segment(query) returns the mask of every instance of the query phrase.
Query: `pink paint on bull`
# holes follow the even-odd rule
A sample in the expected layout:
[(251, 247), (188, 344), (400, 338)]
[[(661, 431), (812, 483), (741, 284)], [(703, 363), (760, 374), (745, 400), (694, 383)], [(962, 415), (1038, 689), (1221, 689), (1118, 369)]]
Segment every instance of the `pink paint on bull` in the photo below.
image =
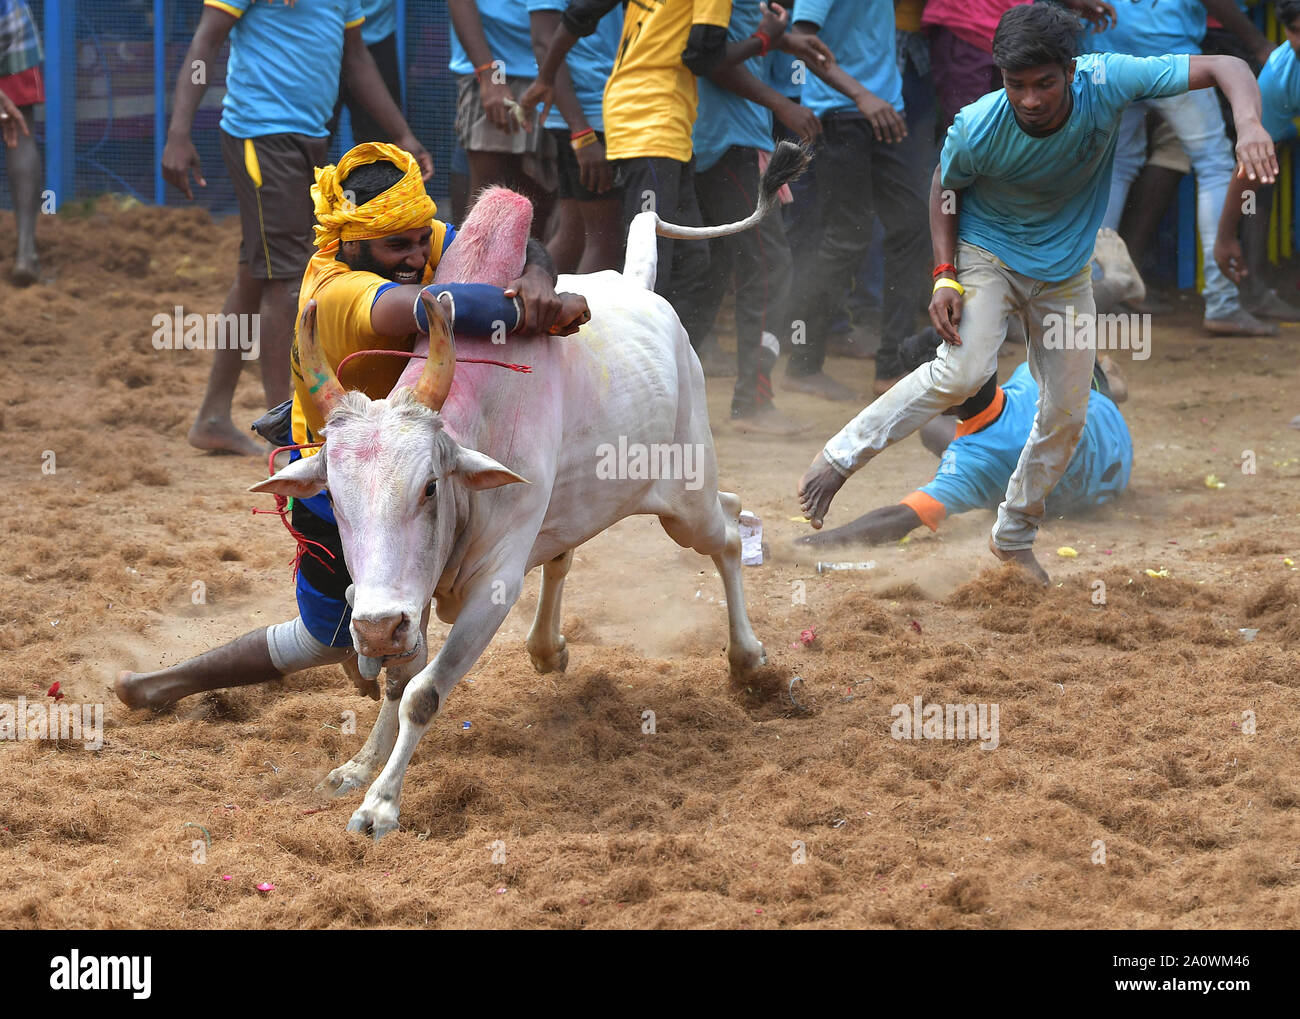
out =
[[(522, 274), (533, 213), (531, 204), (526, 197), (502, 187), (492, 187), (484, 191), (439, 262), (434, 277), (435, 284), (482, 283), (505, 288)], [(423, 360), (416, 358), (411, 361), (392, 390), (413, 386), (423, 367)], [(421, 337), (413, 349), (418, 355), (427, 350), (427, 340)]]
[[(577, 547), (629, 514), (653, 514), (676, 543), (712, 557), (724, 586), (729, 632), (727, 655), (733, 675), (743, 676), (766, 661), (749, 621), (741, 576), (738, 496), (720, 491), (701, 366), (671, 305), (653, 292), (657, 236), (707, 240), (753, 226), (776, 204), (776, 190), (807, 163), (798, 147), (782, 142), (768, 167), (756, 212), (744, 222), (709, 228), (679, 227), (642, 212), (630, 228), (625, 271), (561, 277), (556, 287), (585, 295), (592, 319), (572, 338), (526, 337), (503, 346), (475, 340), (460, 344), (462, 355), (500, 357), (532, 365), (534, 374), (523, 375), (486, 365), (460, 364), (449, 395), (433, 358), (417, 386), (380, 401), (349, 392), (327, 418), (323, 454), (296, 461), (253, 489), (304, 498), (330, 487), (343, 550), (354, 580), (353, 637), (374, 677), (387, 668), (386, 696), (371, 734), (357, 756), (328, 775), (323, 785), (341, 793), (362, 787), (382, 767), (347, 828), (379, 837), (397, 827), (403, 778), (416, 746), (452, 690), (478, 660), (518, 598), (527, 571), (543, 567), (541, 594), (526, 645), (536, 671), (564, 671), (569, 653), (559, 628), (561, 592)], [(608, 471), (609, 449), (633, 447), (691, 452), (697, 468), (674, 472)], [(425, 632), (430, 599), (451, 630), (431, 661)], [(305, 366), (329, 382), (333, 373), (301, 326), (299, 347), (317, 359)], [(431, 298), (425, 303), (440, 350), (449, 344), (445, 314)], [(378, 459), (359, 459), (349, 451), (365, 447), (373, 433), (383, 449)]]

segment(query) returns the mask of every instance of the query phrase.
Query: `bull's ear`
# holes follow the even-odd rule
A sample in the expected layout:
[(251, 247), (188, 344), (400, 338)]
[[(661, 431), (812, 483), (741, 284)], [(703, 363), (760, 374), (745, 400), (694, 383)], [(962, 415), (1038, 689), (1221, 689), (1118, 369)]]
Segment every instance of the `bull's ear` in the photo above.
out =
[(467, 487), (473, 490), (483, 490), (495, 488), (514, 483), (530, 483), (524, 478), (511, 471), (490, 457), (475, 450), (462, 448), (457, 456), (455, 472)]
[(319, 493), (324, 489), (326, 482), (324, 454), (320, 454), (302, 458), (291, 463), (271, 477), (250, 487), (247, 491), (256, 493), (267, 492), (293, 498), (306, 499)]

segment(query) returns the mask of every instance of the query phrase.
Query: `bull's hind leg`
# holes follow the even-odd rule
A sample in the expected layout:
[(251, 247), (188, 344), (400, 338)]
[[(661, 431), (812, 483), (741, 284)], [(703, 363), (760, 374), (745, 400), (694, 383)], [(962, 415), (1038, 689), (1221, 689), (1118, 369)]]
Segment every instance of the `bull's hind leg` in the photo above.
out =
[(543, 564), (541, 592), (533, 624), (527, 637), (526, 644), (533, 666), (538, 673), (563, 672), (567, 669), (568, 653), (565, 639), (560, 632), (560, 610), (564, 582), (572, 563), (574, 553), (572, 549)]
[(741, 545), (738, 524), (741, 503), (739, 497), (731, 493), (719, 492), (711, 508), (704, 511), (704, 519), (696, 523), (676, 517), (661, 516), (660, 520), (669, 536), (680, 545), (693, 548), (702, 554), (711, 556), (723, 581), (727, 606), (729, 629), (727, 652), (731, 674), (740, 678), (766, 663), (765, 649), (754, 633), (747, 614), (741, 572)]

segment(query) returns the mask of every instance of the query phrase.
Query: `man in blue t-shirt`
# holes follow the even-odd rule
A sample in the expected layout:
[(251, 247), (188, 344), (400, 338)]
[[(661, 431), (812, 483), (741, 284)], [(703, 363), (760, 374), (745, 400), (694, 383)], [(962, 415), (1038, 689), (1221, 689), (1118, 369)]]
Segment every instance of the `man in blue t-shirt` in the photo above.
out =
[(797, 262), (790, 309), (792, 353), (785, 372), (785, 387), (832, 400), (856, 401), (858, 393), (823, 371), (831, 320), (843, 304), (853, 279), (871, 245), (877, 217), (885, 230), (880, 333), (882, 340), (875, 362), (877, 389), (882, 390), (901, 375), (893, 342), (913, 332), (925, 303), (924, 284), (926, 235), (925, 182), (931, 166), (931, 140), (909, 133), (904, 117), (903, 80), (897, 63), (893, 5), (886, 0), (799, 0), (792, 16), (794, 34), (815, 33), (832, 48), (848, 84), (838, 83), (829, 75), (810, 74), (804, 80), (801, 102), (821, 118), (823, 129), (816, 156), (817, 185), (821, 200), (822, 231), (817, 247)]
[[(1017, 367), (1006, 384), (999, 387), (995, 373), (974, 396), (923, 426), (920, 433), (923, 444), (942, 459), (935, 479), (895, 504), (874, 509), (848, 524), (797, 539), (797, 545), (822, 546), (858, 541), (870, 544), (898, 540), (922, 524), (934, 531), (945, 517), (975, 509), (997, 509), (1031, 431), (1040, 391), (1026, 362)], [(1127, 488), (1134, 452), (1128, 428), (1117, 406), (1127, 394), (1116, 366), (1105, 356), (1095, 368), (1083, 433), (1064, 475), (1047, 502), (1047, 511), (1054, 515), (1081, 512), (1112, 500)], [(910, 371), (933, 359), (942, 342), (932, 327), (900, 344), (902, 366)]]
[[(1267, 60), (1259, 78), (1262, 101), (1262, 124), (1276, 142), (1295, 138), (1300, 124), (1300, 0), (1278, 0), (1275, 12), (1287, 40), (1275, 49)], [(1240, 287), (1248, 286), (1252, 277), (1258, 277), (1264, 258), (1257, 245), (1249, 259), (1245, 258), (1238, 237), (1238, 228), (1244, 210), (1243, 193), (1248, 188), (1255, 192), (1252, 215), (1266, 225), (1271, 211), (1272, 185), (1259, 186), (1235, 177), (1230, 184), (1219, 222), (1213, 258), (1223, 273)], [(1300, 429), (1300, 414), (1290, 421), (1290, 427)], [(1253, 272), (1248, 272), (1248, 266), (1254, 266)], [(1257, 290), (1264, 285), (1256, 283)]]
[(501, 185), (527, 196), (533, 205), (532, 235), (542, 241), (553, 206), (556, 185), (555, 144), (549, 132), (524, 130), (517, 101), (536, 76), (538, 68), (532, 45), (528, 12), (524, 0), (447, 0), (452, 27), (450, 70), (457, 78), (456, 134), (469, 162), (469, 209), (480, 193), (490, 185)]
[[(613, 184), (613, 166), (606, 157), (602, 98), (617, 55), (622, 28), (619, 18), (602, 17), (594, 33), (575, 42), (556, 78), (555, 101), (542, 126), (552, 137), (556, 154), (558, 218), (547, 247), (559, 273), (587, 273), (619, 268), (623, 249), (622, 212), (623, 190)], [(539, 62), (545, 57), (546, 48), (558, 25), (569, 0), (526, 0), (533, 48)]]
[[(426, 181), (433, 173), (432, 159), (412, 134), (387, 89), (361, 36), (363, 18), (359, 0), (315, 0), (288, 5), (239, 0), (207, 0), (177, 79), (172, 117), (162, 160), (163, 177), (192, 200), (190, 173), (200, 187), (206, 186), (191, 135), (194, 118), (226, 38), (231, 42), (220, 126), (222, 156), (232, 180), (240, 212), (242, 237), (236, 278), (222, 308), (223, 315), (260, 315), (260, 358), (267, 407), (279, 405), (291, 395), (289, 355), (300, 283), (314, 249), (312, 189), (315, 167), (326, 163), (330, 119), (342, 79), (389, 139), (418, 158)], [(264, 456), (265, 450), (231, 421), (231, 404), (246, 352), (235, 345), (216, 351), (205, 396), (187, 440), (200, 449)]]
[(1272, 141), (1260, 123), (1260, 92), (1247, 65), (1235, 57), (1184, 55), (1138, 58), (1111, 53), (1076, 56), (1081, 26), (1075, 17), (1054, 4), (1014, 7), (1000, 18), (993, 53), (1006, 87), (963, 108), (950, 128), (931, 187), (930, 214), (935, 263), (930, 320), (945, 342), (936, 359), (914, 370), (831, 439), (801, 479), (798, 491), (804, 514), (819, 529), (832, 499), (853, 471), (942, 411), (971, 397), (994, 371), (1009, 316), (1018, 315), (1026, 328), (1030, 367), (1041, 389), (1039, 409), (991, 533), (990, 548), (999, 559), (1018, 561), (1043, 585), (1050, 581), (1031, 551), (1047, 498), (1065, 472), (1083, 429), (1095, 352), (1096, 328), (1090, 264), (1109, 193), (1110, 172), (1119, 120), (1130, 102), (1218, 85), (1230, 101), (1237, 129), (1240, 173), (1268, 183), (1276, 177), (1277, 161)]
[[(389, 94), (400, 107), (401, 101), (401, 75), (397, 44), (397, 0), (359, 0), (364, 19), (361, 26), (362, 39), (373, 59)], [(353, 144), (368, 142), (391, 142), (380, 126), (348, 88), (346, 81), (342, 81), (328, 129), (332, 140), (337, 128), (342, 109), (346, 105), (350, 115)]]
[[(1178, 137), (1189, 158), (1197, 182), (1197, 228), (1204, 258), (1204, 329), (1213, 334), (1235, 336), (1276, 335), (1277, 325), (1261, 321), (1244, 307), (1235, 285), (1217, 269), (1212, 256), (1216, 227), (1234, 165), (1233, 153), (1215, 92), (1205, 89), (1148, 98), (1129, 107), (1120, 120), (1109, 197), (1103, 225), (1118, 230), (1130, 186), (1147, 160), (1147, 138), (1145, 120), (1147, 109), (1157, 112)], [(1086, 48), (1094, 52), (1115, 52), (1144, 58), (1169, 54), (1199, 54), (1206, 29), (1206, 0), (1133, 0), (1120, 6), (1114, 28), (1088, 37)], [(1233, 24), (1253, 28), (1227, 0), (1213, 4), (1220, 16), (1238, 15)]]

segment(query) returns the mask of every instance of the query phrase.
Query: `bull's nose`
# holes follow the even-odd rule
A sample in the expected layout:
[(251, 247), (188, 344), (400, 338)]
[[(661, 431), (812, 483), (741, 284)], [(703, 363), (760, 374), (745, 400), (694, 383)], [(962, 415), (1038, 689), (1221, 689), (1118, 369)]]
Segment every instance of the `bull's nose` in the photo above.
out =
[(408, 630), (408, 622), (405, 614), (400, 613), (371, 619), (363, 619), (353, 616), (352, 623), (359, 641), (359, 650), (368, 657), (380, 657), (399, 653), (406, 650), (404, 646)]

